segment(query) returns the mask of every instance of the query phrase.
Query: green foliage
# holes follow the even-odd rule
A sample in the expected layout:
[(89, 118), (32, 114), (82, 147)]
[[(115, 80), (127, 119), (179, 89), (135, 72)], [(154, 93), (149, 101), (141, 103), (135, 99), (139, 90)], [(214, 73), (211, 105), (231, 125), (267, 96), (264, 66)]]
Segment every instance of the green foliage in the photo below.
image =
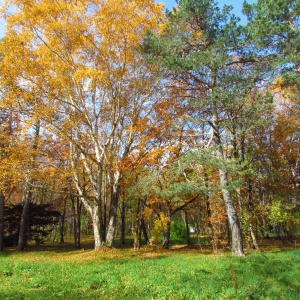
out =
[[(246, 172), (251, 172), (244, 157), (240, 157), (236, 148), (227, 160), (216, 158), (216, 150), (221, 144), (231, 146), (254, 128), (263, 125), (265, 121), (262, 117), (263, 113), (270, 110), (273, 96), (268, 93), (261, 94), (257, 92), (257, 86), (261, 84), (262, 76), (270, 71), (270, 67), (259, 60), (261, 55), (253, 46), (253, 42), (247, 28), (239, 24), (239, 20), (231, 11), (231, 6), (225, 6), (222, 12), (213, 0), (181, 0), (178, 8), (167, 15), (167, 21), (161, 35), (155, 35), (150, 33), (146, 36), (143, 48), (149, 59), (169, 69), (172, 75), (172, 80), (177, 81), (178, 89), (183, 88), (183, 100), (187, 108), (187, 114), (195, 127), (200, 124), (208, 137), (211, 130), (219, 131), (221, 141), (210, 144), (209, 151), (204, 150), (203, 142), (199, 143), (201, 155), (206, 158), (206, 165), (213, 165), (227, 171), (232, 177), (232, 182), (229, 188), (233, 189), (241, 183), (239, 179)], [(204, 132), (199, 132), (200, 137)], [(212, 148), (215, 143), (216, 149)]]
[(257, 47), (261, 52), (270, 57), (268, 63), (273, 65), (278, 68), (277, 71), (280, 70), (287, 85), (299, 84), (299, 62), (300, 64), (299, 55), (300, 49), (299, 45), (300, 29), (300, 4), (299, 0), (258, 0), (257, 2), (251, 5), (244, 1), (244, 11), (247, 15), (250, 21), (248, 25), (249, 31)]
[(57, 254), (57, 251), (50, 252), (24, 253), (0, 253), (0, 279), (1, 283), (0, 298), (7, 299), (168, 299), (299, 299), (300, 293), (299, 276), (300, 254), (298, 250), (275, 253), (252, 254), (243, 259), (226, 256), (208, 256), (193, 252), (169, 253), (145, 252), (135, 253), (123, 251), (106, 253), (102, 252), (84, 251)]
[(185, 238), (186, 238), (186, 230), (185, 225), (181, 219), (179, 218), (177, 218), (172, 222), (171, 227), (171, 240), (181, 240)]

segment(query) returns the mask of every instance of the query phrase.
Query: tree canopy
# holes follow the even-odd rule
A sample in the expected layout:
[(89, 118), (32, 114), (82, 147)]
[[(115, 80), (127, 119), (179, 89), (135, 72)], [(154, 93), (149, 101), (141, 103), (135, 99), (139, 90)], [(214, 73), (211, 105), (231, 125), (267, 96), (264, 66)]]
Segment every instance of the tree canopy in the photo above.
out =
[(198, 236), (207, 236), (214, 249), (226, 242), (231, 248), (233, 255), (244, 256), (244, 246), (260, 249), (256, 238), (273, 234), (291, 241), (298, 228), (299, 184), (300, 180), (299, 163), (299, 1), (259, 0), (253, 4), (244, 3), (243, 11), (249, 18), (245, 26), (226, 4), (221, 10), (215, 0), (182, 0), (170, 11), (163, 12), (163, 7), (149, 0), (138, 1), (130, 0), (121, 2), (113, 0), (41, 1), (6, 0), (1, 14), (6, 22), (6, 34), (0, 43), (0, 84), (1, 88), (0, 131), (3, 138), (0, 143), (0, 249), (2, 249), (5, 212), (4, 207), (12, 203), (24, 203), (20, 223), (18, 249), (22, 250), (32, 203), (51, 203), (61, 210), (60, 231), (62, 236), (69, 214), (73, 221), (75, 240), (79, 238), (83, 219), (86, 218), (86, 228), (92, 227), (96, 250), (105, 246), (112, 247), (117, 234), (121, 233), (121, 240), (125, 243), (125, 235), (133, 235), (135, 248), (139, 248), (142, 232), (147, 243), (150, 235), (161, 236), (164, 247), (169, 249), (172, 224), (179, 224), (180, 213), (188, 236), (191, 226)]

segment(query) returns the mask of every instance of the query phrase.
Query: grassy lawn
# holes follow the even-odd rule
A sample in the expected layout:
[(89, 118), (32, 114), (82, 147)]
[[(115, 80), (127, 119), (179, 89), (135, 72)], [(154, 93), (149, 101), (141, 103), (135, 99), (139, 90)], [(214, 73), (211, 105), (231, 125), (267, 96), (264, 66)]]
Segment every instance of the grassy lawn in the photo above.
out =
[(217, 255), (205, 254), (199, 250), (182, 247), (175, 247), (169, 251), (145, 248), (139, 251), (134, 251), (130, 249), (118, 249), (95, 251), (90, 249), (77, 251), (61, 246), (51, 247), (43, 246), (39, 248), (33, 247), (22, 253), (18, 253), (14, 250), (8, 250), (0, 254), (0, 299), (149, 299), (300, 299), (300, 249), (280, 251), (276, 252), (272, 251), (248, 254), (245, 258), (236, 258), (227, 253)]

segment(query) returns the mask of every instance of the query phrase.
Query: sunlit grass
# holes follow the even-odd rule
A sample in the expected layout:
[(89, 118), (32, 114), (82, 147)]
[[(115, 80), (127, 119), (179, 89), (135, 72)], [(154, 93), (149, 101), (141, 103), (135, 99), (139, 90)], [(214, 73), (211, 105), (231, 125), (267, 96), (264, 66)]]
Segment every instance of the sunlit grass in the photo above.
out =
[(97, 252), (91, 249), (81, 250), (74, 250), (67, 246), (48, 247), (44, 246), (39, 248), (30, 248), (22, 254), (12, 250), (7, 250), (0, 255), (0, 299), (300, 299), (300, 253), (299, 249), (276, 252), (252, 253), (245, 258), (234, 258), (228, 252), (221, 255), (203, 254), (197, 249), (187, 249), (181, 246), (170, 251), (157, 249), (144, 248), (137, 252), (130, 249), (105, 249)]

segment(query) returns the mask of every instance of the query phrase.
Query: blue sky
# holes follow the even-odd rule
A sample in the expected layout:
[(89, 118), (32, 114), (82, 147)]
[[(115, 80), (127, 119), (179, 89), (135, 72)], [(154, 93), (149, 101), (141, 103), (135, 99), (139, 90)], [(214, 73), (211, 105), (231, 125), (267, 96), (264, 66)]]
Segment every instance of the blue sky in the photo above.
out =
[[(218, 2), (220, 7), (221, 7), (225, 4), (230, 5), (230, 4), (234, 7), (233, 11), (237, 16), (241, 17), (242, 22), (246, 22), (246, 17), (241, 14), (242, 6), (243, 1), (241, 0), (229, 1), (231, 0), (220, 0), (216, 2)], [(166, 1), (158, 0), (154, 0), (158, 3), (164, 3), (166, 8), (171, 9), (176, 4), (175, 0), (164, 0)], [(4, 33), (4, 24), (2, 20), (0, 18), (0, 38), (3, 37)], [(257, 2), (255, 0), (248, 0), (249, 3)], [(2, 5), (2, 1), (0, 0), (0, 6)]]
[[(218, 1), (219, 7), (223, 7), (224, 4), (231, 5), (233, 6), (233, 13), (241, 18), (242, 22), (246, 22), (246, 18), (241, 12), (243, 4), (243, 0), (220, 0), (216, 0), (217, 3)], [(166, 8), (171, 9), (174, 5), (175, 7), (176, 1), (174, 0), (164, 0), (166, 1), (160, 0), (154, 0), (158, 3), (164, 3)], [(252, 3), (257, 2), (254, 0), (247, 0), (248, 3)]]

